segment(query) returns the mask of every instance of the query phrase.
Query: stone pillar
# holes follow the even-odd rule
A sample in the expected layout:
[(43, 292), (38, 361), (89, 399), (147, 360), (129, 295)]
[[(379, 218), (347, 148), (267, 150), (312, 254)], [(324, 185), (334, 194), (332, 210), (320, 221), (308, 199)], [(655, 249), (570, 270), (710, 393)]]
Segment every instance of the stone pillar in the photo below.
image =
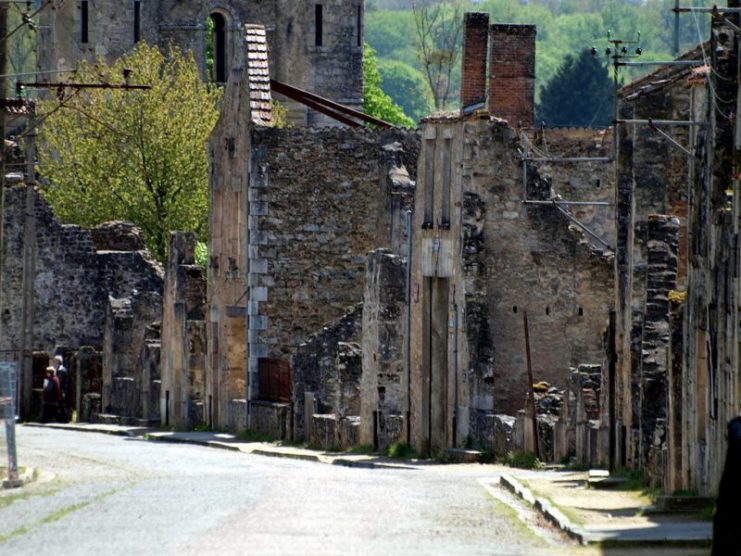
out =
[(665, 476), (666, 466), (668, 401), (667, 394), (668, 349), (670, 338), (669, 315), (669, 293), (676, 289), (678, 266), (679, 220), (675, 217), (653, 214), (648, 219), (646, 307), (641, 348), (641, 411), (640, 415), (641, 441), (641, 455), (648, 476), (654, 485), (660, 485)]
[(461, 78), (461, 110), (465, 111), (469, 106), (486, 103), (486, 72), (487, 66), (489, 13), (467, 12), (464, 18), (464, 33)]
[[(362, 342), (363, 355), (362, 362), (363, 369), (360, 391), (360, 413), (361, 419), (360, 444), (373, 444), (375, 434), (380, 448), (384, 448), (396, 441), (401, 441), (406, 403), (406, 380), (404, 370), (406, 307), (406, 264), (404, 259), (381, 248), (368, 254), (363, 311)], [(375, 420), (377, 431), (373, 430)], [(377, 416), (374, 421), (374, 411)]]
[(535, 25), (493, 24), (490, 29), (490, 70), (488, 109), (493, 115), (508, 120), (512, 127), (519, 126), (532, 127), (534, 122), (535, 51), (536, 29)]
[[(194, 256), (198, 237), (193, 233), (176, 232), (170, 235), (169, 251), (164, 293), (164, 304), (162, 324), (162, 352), (161, 357), (162, 379), (160, 415), (163, 423), (178, 427), (190, 427), (209, 420), (203, 413), (203, 405), (196, 413), (191, 405), (195, 403), (202, 404), (205, 396), (205, 325), (206, 282), (201, 268), (195, 264)], [(193, 418), (197, 412), (198, 418)], [(164, 422), (169, 417), (169, 423)]]

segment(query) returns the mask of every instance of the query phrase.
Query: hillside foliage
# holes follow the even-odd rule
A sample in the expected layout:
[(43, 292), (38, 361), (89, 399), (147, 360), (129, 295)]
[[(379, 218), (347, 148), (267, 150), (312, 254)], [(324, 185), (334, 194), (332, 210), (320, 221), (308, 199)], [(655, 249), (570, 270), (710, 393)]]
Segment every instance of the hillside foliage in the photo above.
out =
[[(536, 100), (540, 101), (541, 93), (565, 62), (568, 55), (574, 60), (585, 48), (596, 47), (603, 61), (609, 31), (612, 37), (636, 42), (630, 45), (643, 49), (641, 60), (668, 60), (673, 58), (674, 32), (674, 0), (530, 0), (526, 2), (519, 0), (462, 0), (464, 11), (489, 12), (491, 22), (533, 24), (537, 26), (536, 74)], [(415, 21), (412, 4), (435, 4), (441, 0), (366, 0), (366, 40), (377, 53), (379, 68), (392, 63), (404, 65), (407, 75), (417, 74), (424, 77), (424, 66), (420, 57), (415, 31)], [(679, 37), (680, 53), (685, 51), (708, 39), (710, 15), (693, 13), (680, 15)], [(656, 67), (626, 68), (621, 69), (620, 82), (628, 82)], [(402, 93), (397, 82), (383, 80), (384, 91), (401, 105)], [(460, 83), (460, 57), (451, 77), (452, 100), (456, 101)], [(694, 0), (691, 5), (697, 6), (714, 4), (709, 0)], [(411, 114), (405, 105), (408, 115), (418, 119), (418, 113)], [(433, 95), (428, 85), (426, 95)], [(396, 71), (400, 72), (402, 66), (396, 65)]]

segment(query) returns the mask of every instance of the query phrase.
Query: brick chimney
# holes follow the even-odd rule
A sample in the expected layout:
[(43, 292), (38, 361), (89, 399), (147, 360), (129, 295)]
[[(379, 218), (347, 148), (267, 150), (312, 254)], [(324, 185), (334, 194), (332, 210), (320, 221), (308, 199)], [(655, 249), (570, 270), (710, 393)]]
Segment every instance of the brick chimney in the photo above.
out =
[(517, 126), (533, 127), (534, 119), (535, 50), (536, 29), (535, 25), (493, 24), (490, 29), (491, 52), (488, 109), (493, 115), (507, 120), (513, 128)]
[(467, 12), (464, 17), (464, 35), (462, 60), (461, 93), (461, 111), (465, 112), (466, 108), (486, 103), (487, 69), (489, 22), (489, 13)]

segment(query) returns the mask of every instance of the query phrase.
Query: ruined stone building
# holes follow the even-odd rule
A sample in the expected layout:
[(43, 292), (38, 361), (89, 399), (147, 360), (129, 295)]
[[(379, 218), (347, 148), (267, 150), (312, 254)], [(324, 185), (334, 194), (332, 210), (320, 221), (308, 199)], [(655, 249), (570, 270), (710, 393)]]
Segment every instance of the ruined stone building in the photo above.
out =
[[(348, 45), (362, 33), (362, 6), (353, 3), (315, 4), (303, 20), (293, 4), (265, 25), (235, 26), (280, 3), (230, 3), (199, 11), (185, 3), (134, 2), (129, 20), (107, 19), (156, 38), (203, 49), (203, 21), (215, 13), (229, 22), (224, 109), (209, 143), (210, 238), (207, 272), (194, 263), (195, 237), (173, 233), (165, 276), (124, 229), (88, 230), (59, 225), (33, 189), (9, 190), (4, 222), (3, 310), (2, 345), (23, 353), (69, 350), (78, 354), (80, 373), (96, 366), (100, 404), (93, 409), (180, 427), (207, 426), (232, 430), (248, 429), (328, 448), (408, 442), (422, 455), (435, 455), (451, 447), (474, 446), (500, 453), (528, 449), (536, 433), (544, 460), (573, 456), (582, 463), (623, 465), (641, 469), (655, 485), (712, 492), (720, 474), (726, 421), (739, 411), (739, 229), (741, 213), (736, 164), (738, 74), (736, 34), (716, 20), (710, 42), (683, 56), (702, 64), (666, 67), (622, 88), (615, 130), (533, 128), (535, 27), (490, 23), (487, 14), (466, 14), (460, 113), (427, 118), (418, 130), (310, 126), (271, 128), (270, 76), (297, 75), (309, 82), (339, 64), (329, 43)], [(60, 32), (62, 21), (98, 26), (103, 15), (81, 1), (54, 14)], [(349, 80), (347, 63), (318, 90), (336, 99), (353, 100), (337, 83)], [(536, 431), (524, 411), (529, 391), (528, 363), (538, 386)], [(306, 74), (285, 65), (315, 55), (324, 60)], [(341, 8), (356, 7), (356, 32)], [(124, 45), (126, 34), (109, 33), (112, 44)], [(331, 20), (345, 31), (323, 35)], [(53, 288), (46, 268), (60, 269)]]
[[(239, 0), (207, 1), (158, 0), (74, 0), (54, 3), (40, 13), (38, 64), (40, 72), (72, 70), (82, 60), (92, 61), (97, 55), (112, 61), (130, 50), (141, 40), (164, 47), (171, 45), (192, 53), (207, 79), (225, 84), (232, 68), (241, 65), (243, 30), (244, 24), (261, 24), (266, 29), (271, 56), (272, 78), (351, 106), (362, 107), (362, 59), (364, 8), (363, 0), (325, 0), (314, 2)], [(326, 122), (319, 114), (300, 104), (287, 101), (291, 121), (299, 125)], [(212, 52), (213, 66), (207, 76), (207, 48)]]
[[(3, 359), (19, 362), (21, 375), (20, 414), (28, 418), (38, 409), (40, 390), (50, 355), (63, 354), (68, 368), (78, 379), (73, 386), (72, 406), (88, 418), (92, 411), (145, 414), (141, 405), (149, 406), (151, 402), (140, 397), (142, 390), (159, 400), (158, 387), (141, 384), (142, 353), (146, 351), (147, 327), (161, 318), (163, 269), (146, 251), (141, 233), (129, 223), (110, 223), (91, 230), (72, 225), (62, 225), (34, 187), (18, 185), (6, 188), (3, 219), (2, 286), (2, 308), (0, 338)], [(147, 351), (158, 367), (159, 341)], [(90, 400), (83, 399), (88, 392), (96, 395)], [(157, 370), (151, 380), (156, 382), (159, 378)]]
[[(227, 87), (224, 111), (211, 140), (211, 234), (208, 276), (206, 385), (209, 422), (218, 427), (248, 428), (309, 439), (326, 447), (359, 443), (383, 445), (408, 440), (422, 453), (436, 453), (452, 445), (492, 444), (497, 414), (518, 412), (524, 405), (527, 388), (522, 315), (529, 311), (535, 372), (539, 379), (567, 387), (572, 369), (582, 363), (601, 363), (611, 298), (612, 265), (609, 248), (596, 249), (557, 207), (525, 204), (528, 199), (552, 205), (551, 181), (533, 165), (522, 171), (524, 148), (520, 134), (495, 114), (532, 123), (533, 100), (513, 108), (487, 92), (487, 80), (498, 78), (518, 89), (533, 92), (534, 28), (490, 25), (484, 21), (482, 42), (465, 56), (466, 65), (487, 61), (489, 35), (493, 41), (491, 63), (481, 68), (479, 98), (490, 110), (426, 121), (420, 132), (309, 128), (281, 130), (260, 125), (250, 111), (249, 90), (256, 85), (248, 65), (234, 69)], [(608, 189), (608, 178), (602, 166), (594, 173), (567, 166), (568, 185), (574, 190)], [(602, 137), (575, 132), (554, 142), (599, 151)], [(523, 55), (499, 61), (497, 47), (515, 42)]]

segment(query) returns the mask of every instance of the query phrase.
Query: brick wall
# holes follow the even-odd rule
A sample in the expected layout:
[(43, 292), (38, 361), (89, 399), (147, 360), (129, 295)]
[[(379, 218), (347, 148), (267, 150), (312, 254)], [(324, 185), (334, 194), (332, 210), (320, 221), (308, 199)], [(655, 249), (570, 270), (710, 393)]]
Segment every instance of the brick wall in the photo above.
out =
[(469, 12), (465, 14), (464, 25), (465, 26), (462, 59), (461, 82), (461, 109), (486, 101), (486, 84), (488, 50), (489, 14)]
[(489, 105), (489, 110), (493, 115), (505, 119), (514, 127), (520, 125), (531, 128), (534, 118), (535, 52), (536, 27), (532, 25), (494, 24), (490, 29)]

